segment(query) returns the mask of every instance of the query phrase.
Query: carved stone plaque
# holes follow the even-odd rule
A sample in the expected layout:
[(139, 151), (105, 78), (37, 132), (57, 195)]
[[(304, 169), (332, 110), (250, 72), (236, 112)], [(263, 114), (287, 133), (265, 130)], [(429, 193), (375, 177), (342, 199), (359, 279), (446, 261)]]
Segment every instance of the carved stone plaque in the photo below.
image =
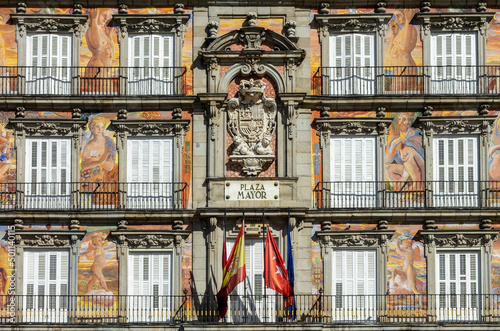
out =
[(274, 99), (265, 97), (265, 90), (266, 84), (261, 80), (241, 80), (237, 99), (233, 98), (228, 101), (228, 131), (233, 139), (234, 148), (229, 158), (233, 162), (237, 162), (241, 164), (246, 175), (255, 176), (259, 174), (265, 164), (274, 161), (275, 157), (271, 144), (276, 128), (275, 116), (276, 118), (277, 105)]

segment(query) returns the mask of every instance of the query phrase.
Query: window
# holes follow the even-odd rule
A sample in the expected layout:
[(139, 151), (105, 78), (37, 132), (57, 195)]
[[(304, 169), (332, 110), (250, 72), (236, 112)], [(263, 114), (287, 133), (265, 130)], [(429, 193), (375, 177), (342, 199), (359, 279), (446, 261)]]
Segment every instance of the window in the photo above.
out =
[[(229, 307), (229, 318), (231, 322), (270, 322), (273, 317), (275, 309), (275, 291), (265, 287), (263, 274), (264, 270), (264, 244), (262, 239), (251, 239), (245, 238), (245, 258), (247, 278), (236, 287), (236, 292), (231, 293)], [(235, 241), (227, 243), (227, 252), (230, 253)]]
[(478, 274), (479, 252), (441, 252), (437, 254), (437, 263), (438, 279), (437, 279), (439, 299), (437, 300), (438, 310), (438, 319), (443, 320), (474, 320), (479, 318), (479, 305), (480, 299), (478, 295), (479, 291), (479, 276)]
[(332, 254), (333, 266), (332, 274), (333, 282), (332, 286), (334, 298), (333, 305), (333, 320), (370, 320), (375, 321), (376, 311), (376, 250), (333, 250)]
[(24, 252), (24, 287), (23, 292), (25, 295), (23, 305), (24, 314), (23, 322), (60, 322), (67, 321), (68, 297), (69, 292), (68, 288), (69, 268), (69, 251), (40, 251), (28, 250)]
[(174, 46), (173, 35), (154, 35), (134, 35), (129, 37), (130, 52), (129, 59), (130, 72), (129, 79), (129, 93), (135, 95), (164, 95), (173, 93), (174, 83), (173, 77), (175, 74), (173, 66), (173, 58)]
[(71, 138), (26, 138), (27, 151), (26, 156), (26, 171), (25, 204), (28, 209), (42, 209), (49, 208), (70, 209), (71, 161)]
[(27, 39), (28, 45), (28, 66), (26, 75), (27, 91), (28, 94), (48, 94), (67, 95), (71, 94), (71, 54), (72, 36), (69, 34), (29, 34)]
[(132, 252), (129, 256), (129, 268), (128, 272), (129, 282), (129, 309), (129, 318), (131, 322), (169, 322), (173, 315), (171, 307), (171, 295), (172, 291), (171, 287), (172, 281), (172, 253), (146, 253)]
[(128, 180), (127, 201), (128, 208), (144, 208), (148, 209), (155, 208), (172, 208), (173, 204), (173, 156), (172, 152), (173, 146), (173, 138), (129, 138), (127, 147), (129, 155), (127, 173)]
[(445, 94), (455, 93), (464, 94), (477, 93), (477, 61), (476, 52), (477, 46), (476, 33), (435, 33), (431, 35), (431, 63), (432, 67), (431, 82), (432, 93)]
[(334, 34), (330, 36), (330, 62), (332, 67), (330, 71), (330, 94), (335, 95), (364, 94), (373, 94), (375, 86), (375, 72), (374, 68), (375, 60), (375, 34), (362, 34), (354, 33), (352, 34)]
[(374, 136), (367, 137), (330, 137), (331, 159), (330, 165), (331, 189), (331, 204), (333, 208), (350, 207), (374, 207), (376, 203), (376, 140)]
[(448, 207), (453, 206), (457, 207), (474, 206), (478, 206), (478, 194), (479, 190), (478, 171), (478, 136), (469, 136), (467, 137), (435, 137), (433, 141), (434, 147), (434, 156), (435, 160), (434, 165), (434, 206), (441, 207)]

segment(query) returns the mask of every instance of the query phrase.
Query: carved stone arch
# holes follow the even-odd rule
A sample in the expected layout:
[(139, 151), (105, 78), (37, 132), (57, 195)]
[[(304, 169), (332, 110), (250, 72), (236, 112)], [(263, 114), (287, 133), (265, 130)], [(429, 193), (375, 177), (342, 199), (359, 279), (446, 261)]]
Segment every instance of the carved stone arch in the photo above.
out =
[(277, 50), (283, 51), (292, 50), (298, 50), (297, 46), (288, 38), (271, 30), (266, 29), (262, 27), (243, 27), (242, 29), (231, 31), (217, 38), (208, 46), (207, 51), (226, 51), (230, 45), (243, 42), (245, 45), (245, 49), (250, 49), (254, 48), (251, 43), (245, 43), (248, 41), (247, 36), (252, 34), (261, 40), (270, 42), (276, 46)]
[[(229, 85), (237, 76), (241, 74), (241, 70), (246, 65), (242, 63), (238, 63), (234, 65), (224, 73), (219, 82), (216, 93), (226, 93)], [(265, 69), (265, 74), (266, 74), (275, 81), (274, 82), (278, 88), (277, 95), (280, 93), (284, 93), (286, 89), (285, 81), (281, 73), (277, 70), (275, 66), (267, 63), (262, 63), (262, 65)]]

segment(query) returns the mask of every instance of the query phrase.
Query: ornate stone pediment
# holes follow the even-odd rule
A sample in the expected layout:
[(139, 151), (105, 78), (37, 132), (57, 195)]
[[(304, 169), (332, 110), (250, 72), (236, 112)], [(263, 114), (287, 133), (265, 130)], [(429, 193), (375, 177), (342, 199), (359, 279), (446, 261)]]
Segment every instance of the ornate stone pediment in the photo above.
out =
[(430, 35), (430, 31), (479, 31), (482, 35), (487, 36), (489, 25), (494, 16), (494, 12), (483, 12), (461, 13), (454, 12), (444, 13), (429, 13), (431, 12), (423, 13), (416, 13), (415, 18), (421, 24), (421, 33), (424, 35)]
[(272, 162), (275, 158), (274, 152), (271, 146), (272, 139), (275, 133), (277, 105), (274, 99), (265, 97), (265, 90), (266, 84), (261, 80), (250, 80), (241, 80), (238, 98), (233, 98), (229, 100), (227, 104), (228, 120), (228, 131), (232, 138), (234, 147), (229, 158), (231, 161), (240, 163), (243, 167), (243, 172), (247, 175), (254, 176), (260, 173), (264, 164)]
[(495, 120), (495, 116), (458, 116), (436, 117), (423, 116), (416, 119), (416, 126), (422, 129), (425, 135), (438, 134), (454, 134), (458, 133), (471, 134), (480, 134), (489, 135), (491, 131), (491, 126)]
[(424, 230), (420, 230), (415, 237), (415, 240), (421, 241), (425, 244), (426, 252), (430, 253), (434, 252), (436, 248), (476, 248), (485, 247), (486, 249), (491, 251), (493, 243), (498, 237), (498, 230)]
[(14, 129), (17, 133), (21, 133), (32, 136), (65, 136), (80, 133), (85, 127), (87, 123), (87, 120), (79, 119), (36, 119), (16, 118), (9, 120), (8, 127)]
[(53, 247), (68, 248), (72, 246), (78, 246), (85, 235), (86, 231), (72, 230), (64, 231), (44, 230), (46, 231), (36, 230), (16, 230), (16, 243), (22, 246), (33, 247)]
[(55, 15), (51, 14), (10, 14), (10, 22), (17, 26), (17, 32), (19, 37), (24, 37), (26, 31), (35, 32), (59, 32), (74, 33), (76, 37), (81, 37), (83, 34), (83, 27), (88, 19), (88, 15), (63, 15), (59, 14)]
[(344, 247), (370, 247), (379, 246), (384, 249), (387, 247), (389, 241), (394, 233), (394, 231), (382, 230), (375, 230), (371, 231), (324, 231), (316, 232), (316, 235), (323, 246)]
[(354, 14), (350, 15), (324, 14), (315, 15), (314, 19), (321, 35), (326, 37), (329, 33), (342, 32), (351, 32), (362, 31), (366, 32), (375, 31), (382, 36), (385, 36), (385, 29), (392, 15), (390, 14), (375, 14), (372, 13), (368, 14)]
[(122, 38), (128, 37), (128, 33), (156, 33), (165, 32), (170, 33), (175, 32), (177, 36), (182, 37), (184, 36), (186, 25), (191, 15), (185, 14), (155, 14), (151, 15), (143, 14), (120, 14), (118, 15), (113, 15), (112, 23), (119, 28), (119, 36)]
[(173, 248), (180, 249), (185, 240), (189, 235), (189, 231), (183, 230), (153, 230), (149, 231), (141, 230), (117, 230), (115, 231), (111, 231), (110, 235), (112, 240), (120, 247), (137, 248)]

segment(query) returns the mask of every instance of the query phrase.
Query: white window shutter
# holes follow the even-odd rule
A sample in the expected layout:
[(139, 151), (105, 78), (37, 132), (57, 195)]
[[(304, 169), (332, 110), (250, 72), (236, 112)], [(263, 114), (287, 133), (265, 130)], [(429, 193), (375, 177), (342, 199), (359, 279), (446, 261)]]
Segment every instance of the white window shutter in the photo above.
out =
[(332, 250), (333, 269), (332, 271), (333, 281), (333, 294), (336, 295), (376, 295), (376, 252), (373, 250)]
[(130, 138), (128, 141), (128, 152), (130, 156), (130, 161), (128, 165), (127, 177), (129, 182), (169, 183), (173, 181), (173, 157), (172, 153), (173, 143), (173, 138), (151, 138), (147, 139), (137, 138)]

